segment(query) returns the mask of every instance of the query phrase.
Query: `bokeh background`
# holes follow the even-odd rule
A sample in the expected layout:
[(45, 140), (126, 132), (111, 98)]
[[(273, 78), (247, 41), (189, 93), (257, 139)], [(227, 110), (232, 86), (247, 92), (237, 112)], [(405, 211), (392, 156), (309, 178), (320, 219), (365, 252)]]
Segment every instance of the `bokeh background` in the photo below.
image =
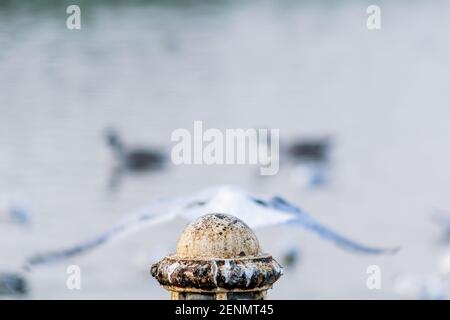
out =
[[(393, 288), (395, 277), (401, 273), (430, 274), (435, 272), (437, 260), (445, 250), (437, 241), (441, 230), (429, 220), (433, 208), (450, 209), (449, 91), (449, 1), (94, 1), (0, 1), (0, 193), (18, 195), (32, 207), (32, 225), (25, 227), (0, 222), (0, 271), (22, 273), (29, 283), (29, 294), (18, 298), (61, 299), (167, 299), (168, 295), (149, 274), (149, 266), (173, 250), (178, 236), (187, 222), (179, 220), (140, 233), (79, 258), (27, 272), (19, 269), (26, 258), (35, 253), (63, 247), (98, 233), (128, 213), (163, 195), (190, 193), (208, 186), (225, 183), (237, 185), (255, 193), (284, 195), (328, 225), (354, 239), (377, 246), (402, 246), (401, 252), (392, 256), (363, 256), (346, 253), (308, 233), (290, 228), (274, 227), (256, 230), (263, 248), (280, 260), (286, 247), (296, 245), (302, 254), (299, 264), (288, 269), (269, 294), (271, 299), (400, 299)], [(101, 134), (106, 126), (116, 126), (128, 143), (171, 149), (170, 135), (177, 127), (192, 130), (194, 120), (202, 120), (207, 128), (279, 127), (282, 141), (305, 136), (326, 135), (333, 136), (333, 181), (324, 188), (309, 190), (293, 184), (289, 170), (282, 167), (278, 175), (260, 180), (256, 168), (245, 166), (170, 166), (164, 171), (128, 176), (118, 191), (111, 193), (107, 183), (115, 162)], [(372, 3), (381, 6), (382, 30), (371, 31), (366, 28), (366, 7)], [(77, 3), (81, 8), (82, 30), (66, 29), (66, 6)], [(382, 269), (382, 290), (366, 289), (366, 267), (375, 264)], [(67, 265), (78, 264), (82, 271), (82, 290), (67, 290)]]

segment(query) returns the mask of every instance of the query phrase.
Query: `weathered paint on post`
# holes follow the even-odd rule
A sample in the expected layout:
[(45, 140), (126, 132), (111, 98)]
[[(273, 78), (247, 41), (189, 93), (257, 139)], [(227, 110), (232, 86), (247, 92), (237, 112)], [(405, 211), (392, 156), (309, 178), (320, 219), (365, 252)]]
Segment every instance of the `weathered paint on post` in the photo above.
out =
[(175, 254), (166, 257), (151, 267), (151, 273), (171, 294), (171, 299), (178, 300), (203, 299), (214, 300), (252, 299), (265, 299), (267, 290), (281, 277), (283, 271), (278, 262), (269, 255), (261, 253), (259, 243), (255, 234), (244, 222), (233, 216), (226, 214), (210, 214), (201, 217), (187, 226), (178, 241)]

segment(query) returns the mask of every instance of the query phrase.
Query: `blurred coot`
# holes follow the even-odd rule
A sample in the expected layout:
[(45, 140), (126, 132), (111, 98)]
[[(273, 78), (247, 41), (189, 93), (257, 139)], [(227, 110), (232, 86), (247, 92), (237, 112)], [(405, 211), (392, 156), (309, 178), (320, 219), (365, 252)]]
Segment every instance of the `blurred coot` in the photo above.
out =
[(287, 153), (291, 160), (296, 161), (324, 162), (329, 161), (329, 155), (331, 147), (331, 141), (329, 137), (323, 138), (315, 138), (299, 140), (291, 143), (287, 148)]
[(0, 295), (24, 295), (28, 293), (28, 285), (26, 279), (22, 275), (15, 273), (0, 273)]
[(157, 149), (137, 147), (138, 148), (130, 148), (125, 145), (120, 137), (119, 133), (114, 129), (110, 128), (106, 130), (105, 136), (107, 143), (112, 149), (120, 166), (132, 171), (143, 171), (161, 169), (165, 164), (167, 160), (165, 153)]

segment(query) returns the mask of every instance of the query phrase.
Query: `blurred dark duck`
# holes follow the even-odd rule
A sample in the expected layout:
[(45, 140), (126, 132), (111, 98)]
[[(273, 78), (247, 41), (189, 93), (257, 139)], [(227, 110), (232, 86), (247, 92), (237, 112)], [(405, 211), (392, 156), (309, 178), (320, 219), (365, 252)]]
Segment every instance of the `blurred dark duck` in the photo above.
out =
[[(280, 167), (288, 167), (291, 172), (291, 180), (296, 186), (308, 189), (317, 189), (329, 185), (332, 180), (332, 165), (331, 153), (333, 138), (328, 135), (323, 136), (305, 137), (290, 140), (290, 142), (280, 143)], [(270, 134), (266, 140), (260, 140), (258, 136), (258, 148), (270, 148), (273, 142)]]
[(331, 147), (331, 140), (328, 136), (324, 138), (315, 138), (299, 140), (291, 143), (287, 148), (286, 152), (292, 161), (297, 162), (319, 162), (323, 163), (328, 161)]
[(128, 170), (137, 171), (142, 171), (159, 169), (165, 165), (166, 161), (166, 155), (162, 151), (154, 149), (137, 147), (138, 148), (127, 148), (124, 144), (117, 131), (113, 129), (107, 129), (105, 134), (108, 145), (111, 147), (120, 165), (127, 168)]
[(25, 278), (19, 274), (13, 273), (0, 273), (0, 296), (3, 295), (13, 296), (22, 295), (28, 293), (28, 287), (27, 282)]
[(168, 161), (165, 153), (161, 149), (153, 148), (136, 147), (132, 148), (126, 146), (117, 131), (112, 128), (105, 129), (105, 138), (108, 146), (110, 146), (117, 161), (117, 165), (113, 170), (110, 181), (110, 188), (115, 189), (121, 182), (126, 172), (137, 173), (156, 171), (163, 169)]
[(295, 246), (291, 246), (287, 251), (283, 253), (282, 258), (282, 263), (283, 267), (288, 268), (293, 268), (298, 265), (301, 259), (301, 254), (299, 249)]
[(331, 160), (332, 138), (328, 137), (319, 137), (298, 139), (285, 146), (283, 153), (288, 161), (293, 166), (291, 180), (297, 185), (309, 188), (323, 187), (329, 184), (331, 180)]

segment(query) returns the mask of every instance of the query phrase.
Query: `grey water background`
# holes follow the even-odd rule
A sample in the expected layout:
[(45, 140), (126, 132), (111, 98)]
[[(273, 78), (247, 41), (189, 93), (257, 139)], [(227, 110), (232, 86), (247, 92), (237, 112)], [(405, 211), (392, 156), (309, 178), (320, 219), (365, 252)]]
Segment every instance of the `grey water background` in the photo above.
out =
[[(280, 259), (286, 246), (296, 243), (301, 249), (302, 263), (284, 274), (269, 293), (270, 299), (398, 298), (392, 291), (392, 279), (400, 272), (432, 273), (442, 249), (435, 245), (439, 230), (429, 222), (432, 208), (450, 209), (449, 107), (450, 5), (448, 1), (394, 1), (376, 2), (382, 7), (382, 30), (369, 32), (366, 27), (366, 7), (373, 2), (218, 1), (120, 2), (81, 2), (82, 29), (74, 32), (65, 28), (67, 2), (48, 1), (34, 4), (2, 1), (0, 7), (0, 193), (18, 192), (33, 206), (33, 225), (28, 228), (0, 224), (0, 270), (15, 271), (30, 254), (69, 245), (96, 234), (130, 212), (163, 195), (188, 193), (212, 185), (226, 183), (238, 185), (254, 192), (285, 196), (340, 232), (368, 244), (383, 246), (402, 245), (402, 251), (395, 256), (363, 256), (348, 254), (306, 232), (286, 227), (274, 227), (257, 230), (263, 249)], [(289, 170), (282, 168), (277, 176), (261, 179), (255, 176), (256, 169), (248, 166), (171, 166), (165, 171), (126, 178), (118, 193), (108, 193), (107, 184), (114, 161), (100, 134), (107, 125), (117, 126), (129, 143), (171, 148), (170, 135), (175, 128), (192, 129), (194, 120), (203, 120), (205, 127), (222, 129), (264, 126), (281, 129), (281, 139), (328, 134), (337, 139), (333, 153), (335, 176), (331, 185), (321, 190), (303, 190), (291, 182)], [(187, 222), (179, 220), (153, 228), (79, 258), (26, 273), (31, 289), (29, 298), (108, 298), (166, 299), (168, 295), (149, 274), (149, 265), (173, 250), (177, 237)], [(66, 267), (72, 263), (82, 267), (82, 291), (66, 289)], [(382, 268), (382, 290), (366, 289), (366, 267), (375, 264)]]

